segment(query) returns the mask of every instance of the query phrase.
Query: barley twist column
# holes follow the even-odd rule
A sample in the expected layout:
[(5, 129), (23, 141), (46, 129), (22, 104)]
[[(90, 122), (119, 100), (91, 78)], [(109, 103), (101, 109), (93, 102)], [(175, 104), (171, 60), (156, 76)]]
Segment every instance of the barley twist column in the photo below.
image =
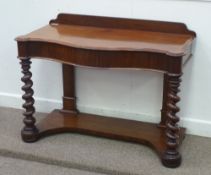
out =
[(176, 104), (180, 101), (180, 97), (176, 94), (180, 91), (179, 88), (181, 80), (181, 78), (180, 80), (181, 74), (168, 74), (168, 86), (167, 105), (167, 113), (166, 132), (166, 138), (167, 136), (166, 145), (166, 149), (162, 158), (162, 161), (165, 166), (170, 167), (178, 167), (181, 163), (181, 156), (179, 152), (178, 153), (179, 135), (179, 127), (177, 123), (179, 122), (179, 118), (176, 114), (178, 113), (180, 109), (179, 108)]
[(27, 59), (22, 59), (20, 63), (22, 68), (22, 72), (24, 75), (21, 79), (22, 82), (24, 82), (24, 86), (22, 86), (22, 90), (26, 93), (21, 97), (25, 100), (25, 104), (24, 102), (23, 107), (25, 110), (23, 114), (25, 117), (23, 121), (25, 125), (21, 132), (22, 138), (25, 142), (33, 142), (37, 140), (38, 132), (38, 131), (35, 125), (36, 120), (35, 119), (33, 115), (35, 112), (34, 104), (34, 100), (33, 96), (34, 92), (32, 88), (33, 83), (31, 79), (32, 75), (32, 74), (30, 71), (30, 67), (31, 63), (30, 58), (25, 58)]

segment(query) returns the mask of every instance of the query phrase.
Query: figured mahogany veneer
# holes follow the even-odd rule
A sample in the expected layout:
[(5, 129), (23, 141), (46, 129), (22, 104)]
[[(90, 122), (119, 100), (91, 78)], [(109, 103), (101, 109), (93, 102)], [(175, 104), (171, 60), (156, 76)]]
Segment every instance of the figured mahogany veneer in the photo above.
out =
[[(91, 135), (98, 136), (120, 140), (123, 140), (138, 143), (145, 144), (155, 149), (158, 154), (162, 156), (163, 151), (166, 147), (165, 140), (165, 128), (161, 128), (157, 127), (157, 124), (154, 124), (123, 119), (119, 119), (110, 117), (104, 117), (96, 115), (81, 113), (77, 114), (71, 113), (64, 113), (59, 110), (55, 110), (47, 116), (42, 122), (37, 125), (37, 127), (41, 135), (44, 136), (51, 134), (61, 133), (66, 132), (73, 132)], [(181, 128), (179, 135), (180, 135), (180, 144), (184, 138), (185, 130), (184, 128)]]
[[(24, 113), (24, 127), (22, 131), (22, 137), (25, 142), (33, 142), (44, 136), (64, 132), (75, 132), (140, 143), (148, 145), (155, 149), (159, 155), (164, 165), (168, 167), (178, 167), (181, 162), (181, 156), (178, 149), (185, 135), (185, 129), (178, 126), (179, 117), (175, 114), (179, 112), (179, 107), (176, 105), (180, 99), (178, 95), (182, 72), (182, 66), (187, 62), (191, 55), (192, 44), (196, 35), (193, 31), (189, 31), (185, 25), (181, 23), (176, 23), (157, 21), (137, 20), (118, 18), (65, 14), (59, 14), (56, 20), (50, 20), (50, 24), (25, 36), (21, 36), (16, 39), (18, 43), (18, 56), (21, 61), (24, 85), (21, 89), (26, 93), (22, 96), (25, 101), (23, 108), (26, 109)], [(108, 68), (130, 68), (155, 70), (164, 72), (163, 104), (161, 112), (161, 120), (160, 125), (122, 119), (113, 118), (81, 113), (77, 109), (75, 93), (75, 66), (82, 66)], [(30, 58), (38, 57), (42, 59), (48, 59), (61, 62), (63, 66), (63, 85), (64, 93), (62, 110), (55, 110), (51, 113), (43, 120), (37, 124), (33, 115), (35, 111), (34, 104), (33, 93), (30, 67), (31, 63)]]
[(192, 35), (176, 34), (158, 32), (142, 31), (137, 30), (117, 29), (111, 29), (95, 27), (86, 26), (66, 25), (48, 25), (25, 36), (18, 38), (18, 41), (29, 41), (45, 42), (54, 43), (71, 47), (79, 48), (84, 49), (98, 50), (127, 51), (147, 51), (152, 52), (165, 53), (172, 56), (183, 56), (191, 43), (193, 39)]

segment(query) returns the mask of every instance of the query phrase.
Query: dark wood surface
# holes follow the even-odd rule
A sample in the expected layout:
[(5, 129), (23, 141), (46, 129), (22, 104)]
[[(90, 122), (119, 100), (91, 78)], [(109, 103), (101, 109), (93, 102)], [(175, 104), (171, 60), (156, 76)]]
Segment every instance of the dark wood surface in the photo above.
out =
[[(184, 137), (185, 129), (178, 127), (179, 117), (177, 114), (179, 111), (177, 104), (180, 100), (178, 94), (181, 81), (182, 71), (182, 67), (188, 60), (192, 53), (192, 44), (196, 36), (195, 32), (188, 30), (185, 24), (168, 22), (127, 19), (79, 15), (67, 14), (59, 14), (56, 20), (51, 20), (50, 24), (27, 35), (16, 38), (18, 45), (18, 56), (21, 61), (24, 85), (22, 89), (26, 93), (22, 96), (25, 101), (24, 123), (25, 125), (22, 131), (22, 139), (26, 142), (33, 142), (44, 136), (69, 131), (98, 136), (141, 143), (148, 145), (155, 149), (159, 155), (164, 165), (168, 167), (178, 167), (181, 162), (181, 156), (178, 149), (180, 144)], [(75, 65), (92, 67), (111, 68), (130, 68), (155, 70), (164, 72), (164, 78), (163, 101), (161, 112), (161, 120), (160, 124), (152, 124), (141, 122), (112, 118), (108, 118), (101, 116), (80, 113), (77, 108), (76, 104), (75, 87)], [(63, 109), (54, 111), (39, 123), (36, 124), (34, 113), (35, 112), (30, 67), (31, 63), (30, 58), (48, 59), (62, 63), (63, 73)]]
[[(151, 147), (156, 150), (157, 154), (158, 153), (161, 157), (166, 148), (165, 139), (165, 128), (160, 129), (158, 125), (151, 123), (147, 123), (136, 121), (110, 117), (105, 117), (96, 115), (81, 113), (76, 114), (74, 113), (66, 113), (59, 110), (55, 110), (47, 116), (42, 122), (37, 125), (37, 127), (42, 136), (58, 133), (69, 132), (73, 132), (97, 136), (102, 136), (108, 138), (127, 141), (144, 144)], [(180, 144), (184, 138), (185, 134), (185, 129), (181, 128), (179, 133), (180, 137)]]
[(84, 15), (70, 14), (64, 14), (62, 13), (57, 16), (57, 18), (50, 21), (50, 24), (65, 24), (70, 25), (85, 26), (89, 26), (105, 28), (123, 29), (136, 30), (148, 31), (157, 32), (169, 33), (182, 34), (188, 34), (193, 36), (194, 38), (196, 35), (196, 33), (187, 29), (187, 27), (184, 23), (180, 23), (159, 21), (146, 20), (138, 19), (133, 19), (121, 18), (113, 17), (93, 16)]
[(73, 112), (77, 113), (76, 105), (75, 88), (75, 67), (71, 65), (64, 64), (62, 65), (63, 75), (63, 95), (63, 111), (66, 111)]
[(108, 51), (90, 50), (84, 49), (74, 48), (53, 43), (39, 42), (18, 42), (19, 56), (20, 59), (24, 59), (25, 57), (47, 59), (52, 60), (66, 64), (78, 66), (98, 67), (105, 68), (139, 68), (158, 70), (164, 72), (168, 72), (176, 74), (181, 73), (182, 69), (182, 64), (185, 57), (186, 59), (186, 55), (183, 57), (171, 57), (167, 55), (159, 53), (140, 52), (122, 51)]
[(152, 52), (163, 53), (172, 56), (181, 56), (185, 55), (186, 50), (190, 47), (194, 36), (187, 34), (164, 33), (158, 32), (144, 31), (138, 30), (116, 29), (111, 29), (95, 27), (86, 26), (66, 25), (48, 25), (44, 27), (27, 35), (17, 38), (17, 41), (32, 41), (43, 42), (56, 43), (58, 44), (76, 48), (97, 50), (128, 51), (146, 51)]

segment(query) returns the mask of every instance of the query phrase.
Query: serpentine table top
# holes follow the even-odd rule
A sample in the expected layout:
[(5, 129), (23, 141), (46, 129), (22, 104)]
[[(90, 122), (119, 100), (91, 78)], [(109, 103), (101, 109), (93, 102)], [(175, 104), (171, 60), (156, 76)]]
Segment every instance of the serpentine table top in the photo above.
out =
[[(59, 14), (57, 18), (53, 20), (47, 25), (26, 35), (16, 38), (18, 45), (18, 57), (21, 61), (24, 85), (21, 89), (26, 93), (23, 95), (25, 112), (24, 127), (21, 133), (22, 139), (26, 142), (34, 142), (44, 136), (64, 132), (75, 132), (140, 143), (148, 145), (155, 149), (161, 159), (163, 164), (168, 167), (178, 167), (181, 162), (181, 156), (178, 149), (185, 135), (185, 128), (180, 128), (177, 124), (180, 118), (175, 114), (180, 111), (177, 105), (180, 99), (178, 95), (182, 72), (182, 67), (192, 55), (192, 46), (196, 36), (195, 32), (188, 30), (185, 24), (170, 22), (118, 18), (91, 16), (68, 14)], [(108, 68), (131, 68), (146, 69), (164, 72), (163, 99), (161, 114), (161, 122), (157, 124), (129, 120), (117, 118), (99, 116), (91, 114), (81, 113), (77, 108), (75, 90), (75, 66), (82, 66)], [(55, 110), (40, 122), (36, 124), (34, 115), (35, 111), (32, 84), (32, 73), (30, 72), (31, 58), (49, 59), (55, 61), (61, 62), (63, 70), (63, 109), (59, 110)]]

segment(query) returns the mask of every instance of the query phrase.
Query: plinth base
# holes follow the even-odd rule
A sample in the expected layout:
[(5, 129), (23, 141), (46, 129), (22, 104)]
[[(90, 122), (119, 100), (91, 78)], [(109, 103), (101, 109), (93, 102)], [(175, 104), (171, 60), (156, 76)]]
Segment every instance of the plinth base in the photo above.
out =
[[(36, 125), (38, 130), (38, 134), (36, 134), (37, 139), (33, 138), (32, 140), (35, 141), (42, 137), (54, 134), (66, 132), (72, 132), (84, 134), (104, 137), (108, 138), (133, 142), (144, 144), (154, 149), (158, 154), (161, 159), (162, 159), (163, 154), (166, 149), (166, 143), (165, 128), (160, 127), (156, 124), (142, 122), (130, 120), (116, 118), (106, 117), (96, 115), (80, 113), (73, 113), (63, 112), (59, 110), (55, 110), (44, 118), (41, 122)], [(185, 129), (180, 127), (180, 138), (179, 142), (181, 143), (184, 138), (185, 134)], [(170, 168), (166, 159), (164, 165)], [(27, 140), (24, 140), (23, 136), (23, 140), (27, 142)]]

